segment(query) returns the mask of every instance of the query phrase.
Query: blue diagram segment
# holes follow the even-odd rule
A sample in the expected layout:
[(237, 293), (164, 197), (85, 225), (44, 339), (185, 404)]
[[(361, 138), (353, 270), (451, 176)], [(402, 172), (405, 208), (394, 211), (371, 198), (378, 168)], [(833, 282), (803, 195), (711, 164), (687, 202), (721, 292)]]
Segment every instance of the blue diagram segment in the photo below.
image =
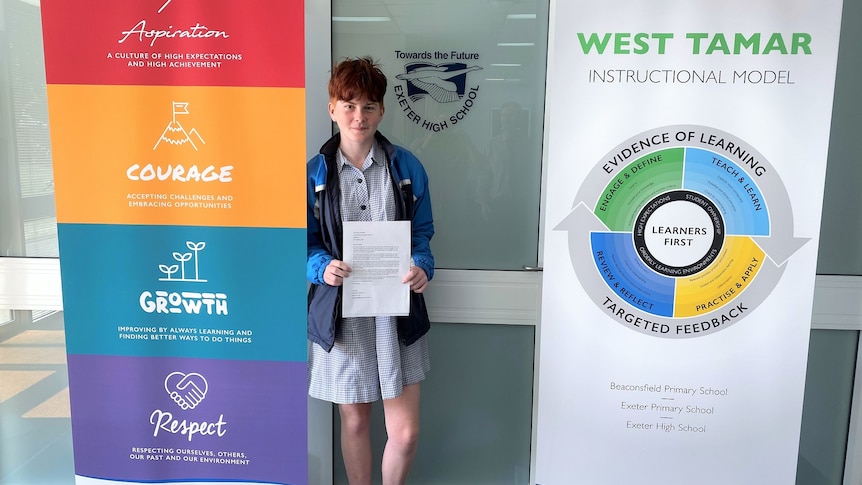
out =
[(731, 235), (769, 236), (769, 215), (767, 205), (758, 185), (749, 173), (737, 164), (711, 151), (697, 148), (686, 148), (683, 188), (697, 192), (709, 198), (719, 209), (724, 218), (726, 234)]
[(594, 232), (590, 234), (593, 259), (597, 269), (608, 286), (618, 297), (635, 307), (652, 314), (669, 317), (673, 316), (675, 280), (672, 278), (657, 274), (645, 266), (636, 253), (631, 233), (603, 232)]
[(79, 320), (67, 321), (66, 337), (68, 354), (213, 358), (243, 360), (301, 361), (307, 360), (306, 334), (305, 229), (189, 226), (60, 224), (58, 230), (65, 257), (61, 262), (64, 306), (68, 314), (79, 316)]

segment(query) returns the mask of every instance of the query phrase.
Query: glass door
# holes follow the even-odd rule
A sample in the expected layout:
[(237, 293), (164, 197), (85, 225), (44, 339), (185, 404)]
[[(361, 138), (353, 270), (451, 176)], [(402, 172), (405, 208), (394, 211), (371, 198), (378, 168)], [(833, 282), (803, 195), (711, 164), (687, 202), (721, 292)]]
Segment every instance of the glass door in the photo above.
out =
[[(332, 1), (332, 63), (347, 57), (370, 56), (379, 62), (389, 81), (380, 132), (391, 141), (412, 151), (422, 162), (429, 176), (435, 229), (431, 244), (436, 261), (435, 277), (426, 293), (432, 325), (429, 337), (432, 370), (422, 387), (422, 435), (410, 483), (528, 483), (530, 478), (537, 326), (539, 321), (540, 274), (540, 206), (548, 14), (548, 1), (489, 2), (480, 0), (354, 2), (350, 0)], [(346, 483), (338, 443), (338, 415), (334, 413), (334, 483)], [(378, 457), (384, 442), (381, 406), (374, 409), (373, 440)], [(308, 141), (316, 149), (326, 140)], [(308, 109), (325, 109), (325, 103)]]

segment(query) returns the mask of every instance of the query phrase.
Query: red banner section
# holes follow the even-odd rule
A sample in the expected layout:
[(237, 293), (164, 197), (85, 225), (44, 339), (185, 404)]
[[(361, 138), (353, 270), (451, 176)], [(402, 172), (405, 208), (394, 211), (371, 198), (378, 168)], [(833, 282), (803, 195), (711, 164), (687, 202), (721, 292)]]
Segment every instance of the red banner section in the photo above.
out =
[(47, 82), (53, 84), (223, 86), (304, 87), (304, 18), (294, 13), (303, 9), (303, 0), (243, 0), (243, 9), (218, 8), (221, 3), (204, 0), (158, 0), (146, 2), (120, 2), (113, 0), (96, 0), (85, 2), (70, 2), (62, 0), (42, 0), (42, 16)]

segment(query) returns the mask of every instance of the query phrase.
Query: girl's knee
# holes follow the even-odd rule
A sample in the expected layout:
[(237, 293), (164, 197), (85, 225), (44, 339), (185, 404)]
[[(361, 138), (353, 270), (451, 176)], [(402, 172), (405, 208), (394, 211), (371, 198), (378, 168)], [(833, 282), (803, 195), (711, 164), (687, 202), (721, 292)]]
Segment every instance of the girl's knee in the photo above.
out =
[(415, 449), (418, 443), (419, 435), (419, 427), (418, 423), (405, 423), (388, 430), (388, 440), (400, 448), (407, 450), (411, 450)]
[(361, 405), (355, 405), (343, 406), (339, 407), (342, 431), (354, 435), (367, 434), (370, 428), (371, 415), (370, 410)]

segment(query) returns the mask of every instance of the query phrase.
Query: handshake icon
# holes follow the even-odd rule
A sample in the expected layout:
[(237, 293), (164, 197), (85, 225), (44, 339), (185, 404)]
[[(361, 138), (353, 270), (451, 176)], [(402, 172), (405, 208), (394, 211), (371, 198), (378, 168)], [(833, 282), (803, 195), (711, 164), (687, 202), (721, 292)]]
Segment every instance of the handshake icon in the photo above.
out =
[(208, 384), (205, 378), (201, 375), (197, 373), (184, 374), (180, 372), (173, 372), (166, 377), (165, 382), (165, 389), (172, 399), (181, 409), (186, 410), (194, 409), (206, 396), (208, 388)]

